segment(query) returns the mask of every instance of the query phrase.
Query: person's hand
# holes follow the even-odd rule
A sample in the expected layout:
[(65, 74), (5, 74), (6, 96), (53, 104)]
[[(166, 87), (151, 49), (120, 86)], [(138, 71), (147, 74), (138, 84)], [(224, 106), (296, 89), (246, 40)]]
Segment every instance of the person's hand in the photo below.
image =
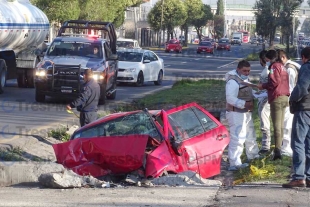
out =
[(67, 110), (71, 110), (72, 109), (70, 105), (68, 105), (66, 106)]
[(251, 110), (249, 109), (253, 109), (253, 101), (249, 101), (251, 102), (245, 102), (245, 105), (244, 105), (246, 109)]
[(258, 84), (257, 85), (257, 86), (259, 90), (263, 90), (262, 84), (260, 83)]

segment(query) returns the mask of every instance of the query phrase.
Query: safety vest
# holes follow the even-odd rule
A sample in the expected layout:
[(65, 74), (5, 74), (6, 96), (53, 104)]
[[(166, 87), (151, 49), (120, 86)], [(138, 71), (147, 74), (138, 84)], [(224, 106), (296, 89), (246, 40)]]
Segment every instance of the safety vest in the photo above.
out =
[[(239, 85), (239, 90), (237, 98), (243, 100), (247, 102), (253, 102), (254, 98), (253, 97), (252, 91), (252, 87), (247, 86), (243, 85), (242, 86), (243, 81), (241, 78), (236, 75), (231, 75), (227, 78), (227, 82), (230, 80), (235, 80)], [(254, 104), (252, 104), (252, 108), (248, 109), (248, 108), (241, 109), (234, 106), (228, 103), (226, 103), (226, 105), (227, 111), (244, 112), (252, 111), (253, 110)]]

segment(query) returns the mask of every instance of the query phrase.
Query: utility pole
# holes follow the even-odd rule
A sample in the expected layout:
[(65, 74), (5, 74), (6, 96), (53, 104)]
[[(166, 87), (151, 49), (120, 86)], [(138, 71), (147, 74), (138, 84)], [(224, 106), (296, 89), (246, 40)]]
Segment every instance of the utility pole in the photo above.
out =
[(159, 44), (159, 48), (161, 46), (162, 36), (163, 36), (162, 32), (163, 32), (162, 28), (163, 22), (163, 10), (164, 0), (162, 0), (161, 9), (161, 15), (160, 30), (160, 35)]
[(227, 33), (227, 29), (226, 14), (226, 0), (224, 0), (224, 37), (226, 37)]

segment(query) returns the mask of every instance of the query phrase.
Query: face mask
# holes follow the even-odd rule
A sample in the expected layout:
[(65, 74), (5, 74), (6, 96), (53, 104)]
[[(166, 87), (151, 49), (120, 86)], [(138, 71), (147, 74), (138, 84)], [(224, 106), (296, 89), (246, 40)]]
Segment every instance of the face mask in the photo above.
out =
[(242, 80), (246, 80), (248, 77), (249, 76), (243, 75), (241, 73), (240, 77)]
[(269, 67), (270, 66), (270, 62), (266, 62), (266, 66)]

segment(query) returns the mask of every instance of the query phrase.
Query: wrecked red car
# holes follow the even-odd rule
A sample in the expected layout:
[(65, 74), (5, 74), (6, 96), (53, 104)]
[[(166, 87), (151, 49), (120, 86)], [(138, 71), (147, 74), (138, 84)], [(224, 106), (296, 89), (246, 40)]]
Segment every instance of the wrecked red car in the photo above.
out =
[(140, 171), (145, 178), (155, 178), (160, 176), (164, 173), (178, 173), (189, 170), (199, 173), (201, 177), (206, 178), (219, 174), (222, 154), (230, 139), (227, 129), (214, 117), (206, 110), (196, 103), (191, 103), (167, 110), (143, 110), (127, 112), (123, 112), (111, 114), (100, 119), (77, 130), (72, 136), (70, 141), (63, 143), (53, 145), (57, 160), (57, 162), (81, 175), (90, 175), (97, 177), (108, 175), (120, 175), (128, 174), (134, 171)]

